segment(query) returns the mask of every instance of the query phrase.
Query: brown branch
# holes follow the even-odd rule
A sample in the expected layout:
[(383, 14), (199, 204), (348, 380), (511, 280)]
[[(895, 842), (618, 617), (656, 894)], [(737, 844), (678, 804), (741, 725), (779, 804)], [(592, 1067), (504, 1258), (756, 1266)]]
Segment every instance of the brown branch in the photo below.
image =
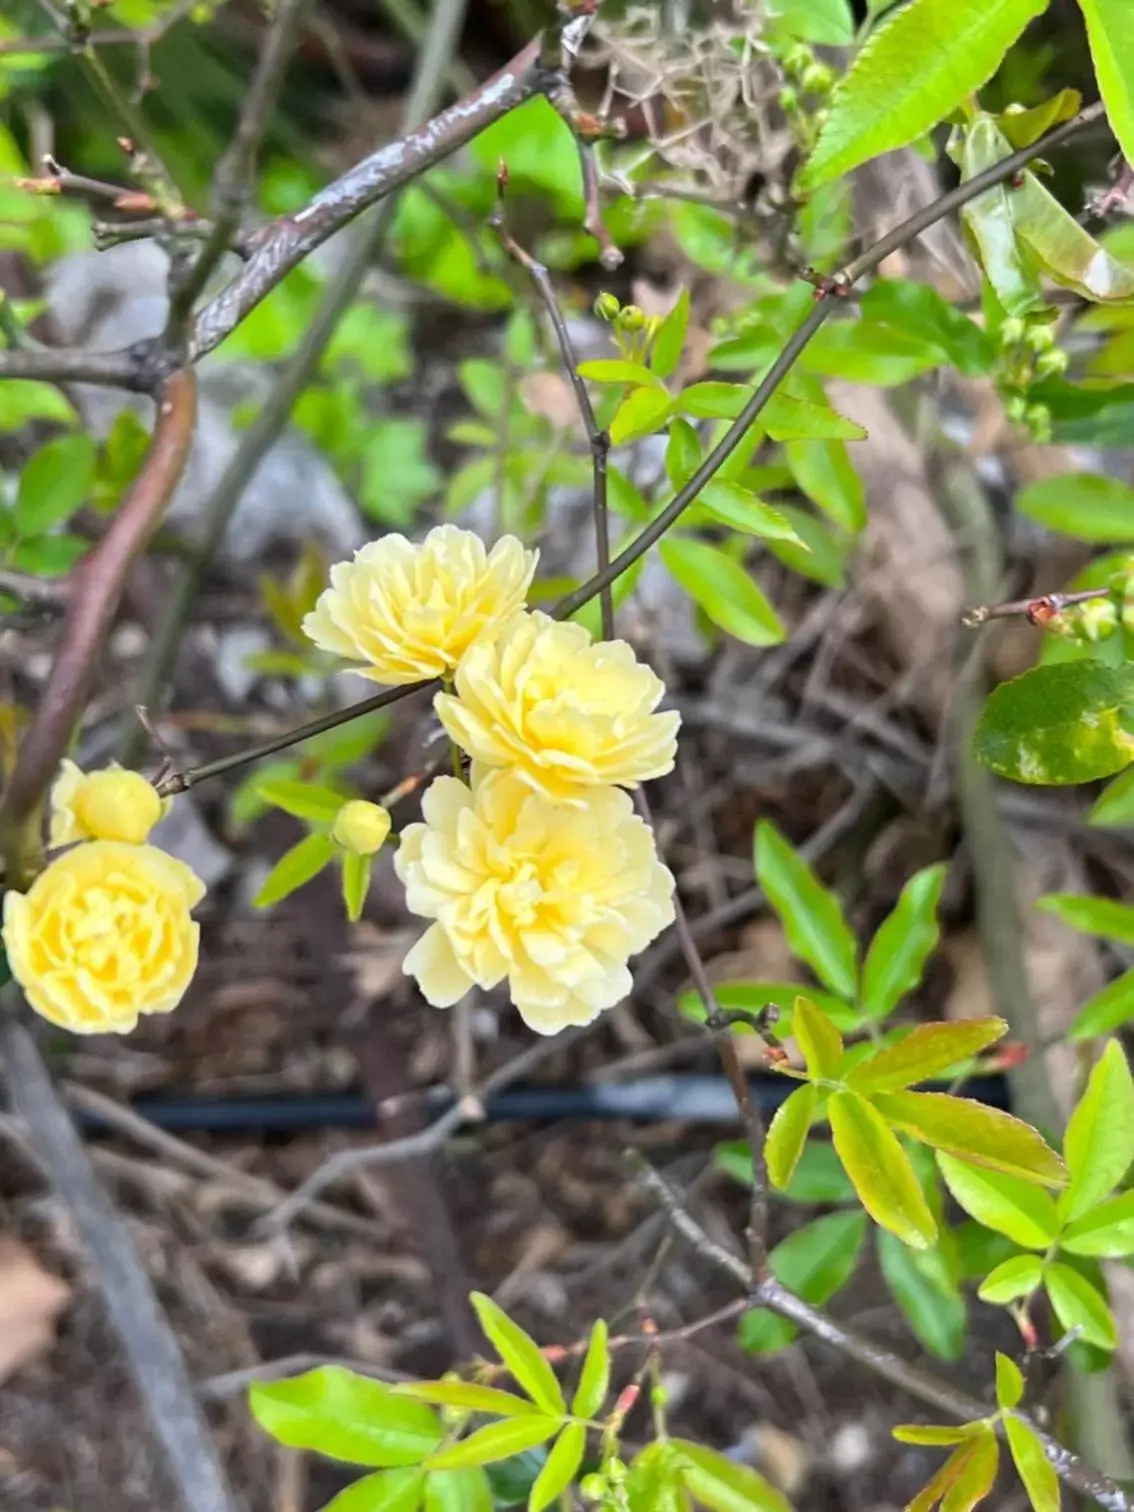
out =
[(158, 395), (155, 428), (148, 453), (100, 543), (78, 564), (71, 576), (71, 594), (63, 637), (30, 725), (20, 745), (16, 767), (0, 803), (0, 850), (8, 860), (10, 880), (22, 874), (22, 859), (38, 851), (38, 837), (27, 835), (28, 826), (65, 753), (88, 691), (97, 660), (114, 619), (130, 567), (158, 523), (180, 479), (191, 443), (196, 413), (196, 378), (188, 369), (170, 378)]
[(975, 628), (993, 619), (1024, 616), (1031, 619), (1033, 623), (1042, 623), (1067, 607), (1090, 601), (1109, 597), (1113, 590), (1108, 587), (1083, 590), (1071, 593), (1054, 593), (1034, 596), (1027, 599), (975, 606), (966, 610), (962, 616), (962, 622), (966, 628)]
[[(748, 1265), (732, 1251), (716, 1243), (694, 1219), (668, 1182), (647, 1164), (637, 1151), (627, 1153), (643, 1186), (665, 1212), (675, 1230), (705, 1259), (739, 1283), (755, 1305), (767, 1307), (914, 1397), (960, 1421), (976, 1421), (990, 1416), (990, 1406), (911, 1364), (886, 1347), (848, 1328), (794, 1295), (769, 1274), (757, 1281)], [(1110, 1512), (1134, 1512), (1134, 1501), (1122, 1487), (1071, 1452), (1022, 1412), (1013, 1414), (1033, 1431), (1060, 1479)]]

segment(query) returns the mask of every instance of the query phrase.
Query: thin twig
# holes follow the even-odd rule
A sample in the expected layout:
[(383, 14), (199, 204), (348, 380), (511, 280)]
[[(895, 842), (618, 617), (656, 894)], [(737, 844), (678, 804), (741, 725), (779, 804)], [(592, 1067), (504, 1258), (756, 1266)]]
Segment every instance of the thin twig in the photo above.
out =
[[(15, 1017), (0, 1009), (0, 1057), (11, 1103), (30, 1132), (32, 1149), (87, 1254), (145, 1412), (162, 1447), (185, 1512), (235, 1512), (235, 1504), (190, 1383), (181, 1352), (126, 1229), (100, 1185), (30, 1033)], [(4, 994), (10, 1005), (20, 1001), (20, 994), (10, 987)]]
[(1108, 597), (1113, 593), (1111, 587), (1100, 587), (1069, 593), (1054, 593), (1034, 596), (1027, 599), (971, 607), (963, 613), (962, 622), (966, 628), (975, 628), (993, 619), (1024, 616), (1038, 623), (1059, 613), (1066, 607)]

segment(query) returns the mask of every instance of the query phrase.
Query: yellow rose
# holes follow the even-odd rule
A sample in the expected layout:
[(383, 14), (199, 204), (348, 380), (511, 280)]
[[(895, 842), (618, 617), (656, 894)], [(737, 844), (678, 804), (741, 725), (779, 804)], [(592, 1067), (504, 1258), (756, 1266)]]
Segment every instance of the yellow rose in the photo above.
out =
[(394, 863), (412, 913), (436, 920), (408, 954), (403, 967), (433, 1006), (451, 1006), (475, 985), (487, 990), (507, 980), (510, 996), (525, 1022), (538, 1033), (552, 1034), (569, 1025), (586, 1023), (627, 996), (632, 987), (627, 959), (645, 948), (673, 919), (673, 876), (657, 858), (652, 830), (633, 813), (631, 797), (614, 787), (588, 789), (568, 808), (533, 793), (513, 771), (474, 772), (473, 788), (454, 778), (435, 779), (423, 798), (424, 822), (406, 827)]
[(4, 898), (3, 940), (11, 970), (33, 1008), (48, 1020), (74, 1033), (127, 1032), (134, 1028), (140, 1014), (169, 1013), (184, 995), (197, 964), (199, 929), (189, 912), (204, 894), (204, 886), (188, 866), (152, 846), (95, 839), (61, 854), (37, 877), (26, 895), (9, 891)]
[(345, 849), (362, 856), (372, 856), (380, 850), (391, 830), (391, 816), (385, 808), (364, 800), (353, 800), (344, 804), (334, 819), (330, 833), (332, 840)]
[(51, 791), (49, 844), (52, 849), (90, 839), (114, 840), (141, 845), (163, 814), (164, 806), (153, 785), (138, 773), (125, 770), (113, 763), (106, 769), (85, 775), (73, 761), (65, 759)]
[(362, 665), (353, 670), (377, 682), (398, 686), (450, 674), (472, 643), (523, 604), (537, 564), (538, 552), (525, 550), (520, 540), (506, 535), (489, 551), (475, 534), (448, 524), (431, 530), (419, 547), (396, 533), (362, 547), (351, 562), (338, 563), (331, 570), (331, 584), (302, 623), (304, 632), (319, 648)]
[(493, 637), (471, 648), (456, 672), (456, 696), (438, 693), (434, 705), (448, 735), (478, 763), (513, 768), (530, 788), (555, 801), (577, 801), (583, 788), (605, 785), (635, 786), (674, 768), (679, 713), (653, 713), (666, 690), (657, 675), (636, 660), (633, 649), (624, 641), (594, 642), (583, 626), (557, 622), (545, 614), (519, 612)]

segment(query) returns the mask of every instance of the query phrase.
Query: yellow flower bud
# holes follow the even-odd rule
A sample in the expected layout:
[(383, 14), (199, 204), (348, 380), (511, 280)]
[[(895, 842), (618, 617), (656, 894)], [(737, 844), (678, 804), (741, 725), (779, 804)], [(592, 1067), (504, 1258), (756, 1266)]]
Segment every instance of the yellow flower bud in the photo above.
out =
[(379, 851), (390, 833), (392, 821), (389, 812), (379, 805), (363, 800), (355, 800), (345, 803), (339, 811), (332, 825), (331, 838), (343, 848), (363, 856), (372, 855)]
[(74, 762), (63, 760), (60, 774), (52, 788), (49, 844), (53, 848), (86, 840), (108, 840), (142, 845), (163, 814), (164, 806), (152, 784), (136, 772), (125, 770), (114, 764), (100, 771), (85, 775)]

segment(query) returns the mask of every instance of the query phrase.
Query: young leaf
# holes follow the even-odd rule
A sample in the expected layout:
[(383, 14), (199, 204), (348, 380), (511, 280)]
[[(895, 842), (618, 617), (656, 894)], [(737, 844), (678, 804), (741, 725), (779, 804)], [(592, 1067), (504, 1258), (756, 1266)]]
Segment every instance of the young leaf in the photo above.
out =
[(913, 1247), (927, 1249), (937, 1238), (937, 1228), (909, 1159), (893, 1132), (869, 1103), (855, 1092), (832, 1092), (827, 1105), (835, 1148), (866, 1210), (882, 1226)]
[(860, 1001), (867, 1016), (875, 1021), (886, 1017), (921, 980), (926, 961), (938, 944), (940, 933), (937, 918), (937, 909), (947, 869), (941, 864), (923, 869), (907, 882), (893, 910), (880, 926), (869, 948), (863, 965)]
[(703, 488), (697, 499), (698, 505), (707, 510), (714, 518), (736, 530), (769, 540), (787, 541), (803, 545), (788, 520), (780, 511), (766, 504), (749, 490), (729, 481), (713, 480)]
[(1044, 1283), (1055, 1314), (1065, 1331), (1078, 1328), (1080, 1339), (1108, 1352), (1117, 1346), (1116, 1324), (1105, 1299), (1086, 1277), (1061, 1262), (1053, 1261), (1045, 1267)]
[(1024, 1393), (1024, 1383), (1023, 1376), (1017, 1364), (1004, 1354), (996, 1352), (996, 1392), (998, 1405), (1003, 1409), (1011, 1409), (1018, 1405)]
[(898, 1091), (937, 1076), (964, 1061), (1003, 1037), (1008, 1028), (1006, 1021), (997, 1017), (919, 1024), (901, 1040), (857, 1065), (847, 1076), (847, 1084), (864, 1093)]
[(755, 871), (760, 884), (784, 926), (789, 947), (835, 994), (851, 1000), (855, 995), (857, 978), (857, 945), (847, 923), (839, 899), (820, 884), (811, 868), (770, 820), (759, 821), (755, 837)]
[(844, 1049), (842, 1037), (830, 1020), (805, 997), (797, 996), (794, 1007), (792, 1027), (809, 1075), (814, 1080), (833, 1079), (837, 1077), (843, 1061)]
[(1035, 1255), (1017, 1255), (1001, 1263), (990, 1272), (978, 1288), (978, 1296), (984, 1301), (994, 1305), (1003, 1305), (1035, 1290), (1042, 1282), (1043, 1268), (1041, 1262)]
[(330, 788), (281, 777), (260, 779), (256, 784), (256, 791), (264, 801), (298, 818), (312, 822), (329, 823), (333, 821), (346, 800), (343, 794)]
[(871, 1094), (880, 1114), (897, 1129), (965, 1162), (1027, 1182), (1056, 1186), (1066, 1185), (1067, 1174), (1063, 1161), (1034, 1128), (1009, 1114), (967, 1098), (945, 1093), (904, 1092)]
[(659, 548), (662, 559), (669, 571), (714, 624), (745, 643), (761, 647), (780, 643), (785, 637), (784, 627), (777, 614), (743, 566), (719, 548), (687, 537), (670, 536), (662, 540)]
[(478, 1467), (461, 1469), (431, 1471), (426, 1475), (423, 1512), (493, 1512), (495, 1504), (491, 1485), (484, 1471)]
[(1018, 492), (1015, 498), (1016, 510), (1053, 530), (1089, 542), (1134, 541), (1134, 490), (1120, 480), (1101, 475), (1078, 473), (1036, 480)]
[(929, 284), (907, 279), (880, 279), (861, 297), (860, 304), (863, 314), (914, 337), (934, 343), (958, 371), (967, 376), (981, 376), (989, 371), (995, 357), (995, 348), (988, 334), (970, 318), (951, 304)]
[(1081, 932), (1099, 936), (1128, 945), (1134, 945), (1134, 907), (1111, 899), (1077, 894), (1048, 894), (1036, 900), (1038, 907), (1057, 916), (1071, 927)]
[[(622, 401), (609, 426), (611, 445), (620, 446), (639, 440), (661, 429), (672, 412), (674, 403), (663, 386), (643, 386), (631, 390)], [(657, 382), (651, 377), (651, 384)]]
[(578, 1385), (571, 1404), (571, 1412), (574, 1416), (587, 1419), (594, 1418), (600, 1411), (607, 1395), (610, 1377), (610, 1356), (607, 1324), (599, 1318), (593, 1326)]
[(513, 1455), (547, 1441), (563, 1427), (562, 1417), (542, 1414), (508, 1419), (483, 1427), (460, 1441), (431, 1455), (426, 1466), (431, 1470), (455, 1469), (485, 1465), (509, 1458)]
[(341, 854), (341, 881), (344, 904), (349, 922), (356, 923), (361, 919), (370, 884), (373, 857), (348, 851)]
[(1057, 1238), (1060, 1226), (1056, 1205), (1050, 1196), (1038, 1187), (1002, 1173), (980, 1168), (939, 1151), (936, 1160), (950, 1192), (961, 1207), (981, 1224), (1005, 1235), (1024, 1248), (1044, 1250)]
[(894, 1427), (891, 1431), (891, 1436), (900, 1443), (930, 1447), (941, 1447), (961, 1444), (973, 1436), (977, 1429), (977, 1424), (945, 1425), (933, 1425), (906, 1424)]
[(327, 836), (322, 834), (311, 834), (300, 841), (283, 855), (269, 873), (254, 901), (254, 906), (260, 908), (269, 906), (288, 896), (313, 879), (335, 856), (336, 848)]
[(96, 452), (94, 443), (87, 435), (62, 436), (45, 444), (28, 460), (21, 473), (14, 510), (14, 521), (19, 534), (26, 537), (39, 536), (66, 522), (82, 504), (92, 481)]
[(330, 1458), (373, 1467), (417, 1466), (441, 1443), (443, 1431), (434, 1413), (425, 1405), (395, 1394), (389, 1387), (340, 1367), (323, 1367), (283, 1381), (253, 1384), (249, 1397), (251, 1412), (263, 1429), (286, 1447), (316, 1451)]
[(377, 1472), (353, 1483), (329, 1502), (322, 1512), (416, 1512), (421, 1505), (426, 1473), (417, 1467), (413, 1466)]
[(1122, 974), (1090, 998), (1081, 1008), (1067, 1031), (1067, 1038), (1074, 1043), (1109, 1034), (1134, 1017), (1134, 968)]
[(662, 379), (670, 377), (677, 368), (686, 338), (690, 311), (690, 296), (687, 288), (683, 287), (674, 306), (664, 319), (654, 340), (650, 360), (650, 366), (655, 374)]
[(1123, 726), (1122, 715), (1134, 689), (1129, 669), (1108, 667), (1094, 660), (1069, 664), (1039, 667), (997, 687), (987, 700), (974, 735), (974, 750), (978, 759), (997, 774), (1025, 784), (1068, 785), (1113, 775), (1134, 760), (1134, 740)]
[(994, 117), (997, 127), (1015, 150), (1029, 146), (1056, 126), (1074, 117), (1081, 109), (1082, 99), (1078, 90), (1064, 88), (1035, 106), (1025, 109), (1018, 105), (1009, 107)]
[(0, 394), (0, 435), (21, 429), (29, 420), (40, 419), (66, 425), (76, 424), (76, 413), (70, 402), (60, 389), (49, 383), (26, 379), (6, 379)]
[(1079, 0), (1086, 23), (1093, 64), (1100, 92), (1106, 107), (1107, 118), (1128, 163), (1134, 160), (1134, 14), (1126, 0)]
[(845, 442), (801, 440), (788, 442), (784, 449), (786, 461), (801, 491), (836, 523), (851, 532), (859, 532), (864, 526), (867, 518), (864, 486), (851, 460)]
[(766, 1143), (765, 1156), (769, 1180), (774, 1188), (784, 1189), (790, 1181), (805, 1147), (808, 1134), (818, 1099), (818, 1092), (814, 1085), (808, 1082), (791, 1093), (777, 1110), (769, 1127)]
[(754, 1470), (729, 1459), (702, 1445), (675, 1438), (671, 1444), (681, 1460), (680, 1480), (698, 1503), (714, 1512), (791, 1512), (790, 1504), (772, 1485)]
[(1085, 1090), (1069, 1120), (1064, 1140), (1064, 1154), (1072, 1178), (1063, 1202), (1064, 1219), (1074, 1219), (1096, 1205), (1118, 1185), (1134, 1157), (1134, 1082), (1120, 1041), (1110, 1040), (1092, 1071)]
[(392, 1388), (397, 1395), (411, 1397), (434, 1405), (459, 1408), (472, 1412), (490, 1413), (502, 1417), (528, 1416), (539, 1412), (539, 1408), (529, 1400), (498, 1389), (461, 1381), (436, 1380), (406, 1383)]
[(625, 1485), (627, 1499), (630, 1512), (688, 1512), (688, 1498), (679, 1483), (681, 1458), (668, 1440), (651, 1442), (636, 1455), (630, 1466)]
[(960, 1446), (925, 1487), (907, 1506), (906, 1512), (930, 1512), (940, 1501), (942, 1512), (970, 1512), (988, 1493), (994, 1481), (998, 1467), (999, 1452), (995, 1434), (986, 1424), (975, 1425)]
[(566, 1406), (560, 1385), (551, 1366), (528, 1334), (517, 1324), (490, 1298), (482, 1293), (474, 1292), (470, 1299), (483, 1329), (502, 1361), (518, 1383), (537, 1405), (547, 1413), (565, 1414)]
[(527, 1504), (529, 1512), (541, 1512), (555, 1501), (572, 1482), (581, 1465), (585, 1448), (586, 1428), (582, 1423), (570, 1423), (563, 1430), (552, 1447), (545, 1464), (532, 1488)]
[(1060, 1247), (1073, 1254), (1097, 1257), (1116, 1257), (1134, 1254), (1134, 1192), (1128, 1191), (1084, 1213), (1064, 1229), (1059, 1238)]
[(653, 372), (643, 364), (619, 359), (596, 359), (579, 363), (577, 370), (580, 376), (601, 383), (644, 385), (650, 387), (663, 387)]
[(1048, 1459), (1042, 1443), (1030, 1426), (1009, 1413), (1003, 1419), (1005, 1433), (1013, 1461), (1035, 1512), (1060, 1512), (1061, 1501), (1060, 1484), (1055, 1468)]
[(967, 1310), (964, 1297), (950, 1275), (948, 1266), (939, 1249), (913, 1250), (889, 1233), (879, 1229), (877, 1236), (878, 1255), (882, 1271), (890, 1290), (918, 1339), (929, 1352), (943, 1360), (953, 1361), (963, 1357)]
[[(913, 142), (949, 114), (993, 75), (1007, 50), (1031, 19), (1045, 8), (1046, 0), (913, 0), (881, 23), (864, 45), (837, 89), (814, 152), (798, 179), (800, 191), (807, 192), (836, 179), (870, 158)], [(879, 110), (879, 100), (886, 100), (886, 109)]]

